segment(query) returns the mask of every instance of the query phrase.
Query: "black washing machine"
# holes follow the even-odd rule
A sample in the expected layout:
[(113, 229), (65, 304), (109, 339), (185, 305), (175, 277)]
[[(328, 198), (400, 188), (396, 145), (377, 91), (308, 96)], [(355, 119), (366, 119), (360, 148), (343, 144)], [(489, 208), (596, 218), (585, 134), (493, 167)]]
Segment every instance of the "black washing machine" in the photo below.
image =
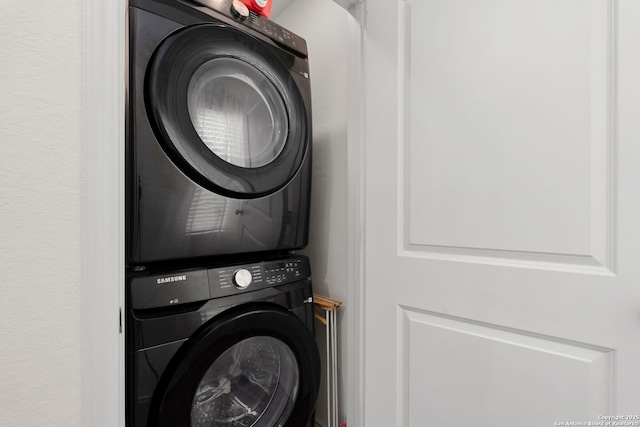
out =
[(320, 379), (320, 359), (313, 332), (314, 315), (309, 262), (305, 256), (215, 268), (172, 271), (161, 274), (135, 276), (129, 281), (127, 329), (127, 427), (153, 426), (180, 427), (186, 426), (247, 427), (310, 427)]
[(311, 163), (311, 109), (309, 71), (306, 41), (253, 11), (242, 10), (242, 3), (230, 0), (128, 0), (128, 60), (126, 130), (126, 203), (127, 261), (130, 266), (147, 266), (186, 259), (195, 265), (195, 260), (228, 255), (254, 257), (257, 253), (277, 252), (283, 253), (306, 246), (308, 234)]

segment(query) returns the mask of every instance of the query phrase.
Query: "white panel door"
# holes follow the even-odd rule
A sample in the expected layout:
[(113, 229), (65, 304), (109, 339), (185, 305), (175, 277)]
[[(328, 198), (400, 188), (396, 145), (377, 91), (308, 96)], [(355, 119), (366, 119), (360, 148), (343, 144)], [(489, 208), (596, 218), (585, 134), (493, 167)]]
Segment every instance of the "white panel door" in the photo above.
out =
[(366, 240), (365, 249), (365, 426), (370, 427), (409, 426), (511, 426), (606, 425), (640, 425), (640, 0), (367, 0), (365, 23), (365, 189)]

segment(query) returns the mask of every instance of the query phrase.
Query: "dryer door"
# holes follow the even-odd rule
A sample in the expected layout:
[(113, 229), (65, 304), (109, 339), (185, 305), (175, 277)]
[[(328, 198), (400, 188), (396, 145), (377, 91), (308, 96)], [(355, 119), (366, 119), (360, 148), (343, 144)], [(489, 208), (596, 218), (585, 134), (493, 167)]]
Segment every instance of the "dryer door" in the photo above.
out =
[(320, 380), (320, 362), (318, 349), (313, 335), (307, 327), (290, 312), (274, 304), (257, 303), (241, 305), (212, 320), (191, 337), (175, 357), (164, 375), (154, 396), (149, 416), (150, 425), (165, 426), (272, 427), (276, 426), (297, 427), (306, 426), (312, 415)]
[(184, 28), (169, 36), (156, 51), (148, 72), (147, 87), (147, 102), (150, 117), (163, 148), (178, 167), (189, 177), (204, 187), (219, 194), (240, 198), (260, 197), (274, 192), (286, 185), (301, 167), (309, 145), (310, 125), (301, 94), (285, 63), (291, 60), (291, 55), (269, 47), (261, 41), (234, 28), (221, 25), (207, 24)]

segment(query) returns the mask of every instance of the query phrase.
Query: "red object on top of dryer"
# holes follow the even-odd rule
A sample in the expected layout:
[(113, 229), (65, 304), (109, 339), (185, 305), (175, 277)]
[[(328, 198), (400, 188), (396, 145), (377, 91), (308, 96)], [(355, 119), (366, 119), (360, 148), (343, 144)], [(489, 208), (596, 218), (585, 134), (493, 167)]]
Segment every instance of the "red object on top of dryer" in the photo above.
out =
[(272, 6), (272, 0), (239, 0), (243, 3), (250, 9), (263, 16), (269, 19), (270, 15)]

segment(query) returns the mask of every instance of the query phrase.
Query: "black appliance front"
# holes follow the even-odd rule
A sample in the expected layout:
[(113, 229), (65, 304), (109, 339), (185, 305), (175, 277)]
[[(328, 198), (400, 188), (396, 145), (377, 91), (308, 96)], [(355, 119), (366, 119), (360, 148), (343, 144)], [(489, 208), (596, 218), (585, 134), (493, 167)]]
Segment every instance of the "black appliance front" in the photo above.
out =
[(129, 281), (127, 336), (127, 427), (169, 426), (264, 427), (310, 427), (320, 379), (320, 359), (313, 332), (313, 301), (308, 261), (304, 256), (280, 260), (216, 268), (173, 271), (162, 274), (135, 276)]
[(130, 266), (151, 265), (162, 262), (239, 254), (254, 254), (270, 251), (283, 253), (306, 246), (308, 233), (311, 162), (311, 125), (309, 72), (305, 40), (253, 12), (242, 24), (232, 12), (230, 0), (203, 1), (210, 6), (177, 0), (129, 0), (126, 161), (127, 260)]

